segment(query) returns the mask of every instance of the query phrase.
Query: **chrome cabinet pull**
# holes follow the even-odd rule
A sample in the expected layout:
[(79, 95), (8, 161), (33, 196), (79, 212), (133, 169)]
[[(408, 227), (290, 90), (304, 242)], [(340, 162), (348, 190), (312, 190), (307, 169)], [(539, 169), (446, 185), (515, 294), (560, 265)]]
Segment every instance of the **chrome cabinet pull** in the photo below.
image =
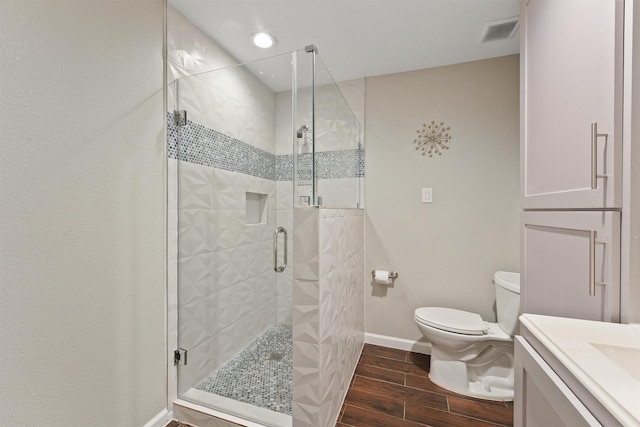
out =
[(589, 233), (589, 296), (595, 296), (595, 250), (596, 230), (590, 230)]
[(606, 175), (597, 175), (597, 142), (599, 137), (605, 137), (605, 141), (609, 140), (608, 139), (608, 133), (598, 133), (597, 122), (593, 122), (591, 125), (591, 189), (597, 189), (597, 178), (606, 178)]
[[(283, 227), (279, 227), (274, 231), (273, 238), (273, 264), (275, 272), (280, 273), (284, 271), (287, 265), (287, 256), (288, 252), (287, 243), (288, 238), (286, 229)], [(284, 237), (284, 259), (282, 265), (278, 266), (278, 234), (283, 233)]]
[(595, 278), (595, 249), (596, 244), (600, 244), (604, 245), (606, 242), (596, 240), (597, 234), (595, 230), (589, 230), (589, 296), (595, 296), (595, 290), (596, 286), (604, 286), (607, 284), (603, 282), (597, 282)]

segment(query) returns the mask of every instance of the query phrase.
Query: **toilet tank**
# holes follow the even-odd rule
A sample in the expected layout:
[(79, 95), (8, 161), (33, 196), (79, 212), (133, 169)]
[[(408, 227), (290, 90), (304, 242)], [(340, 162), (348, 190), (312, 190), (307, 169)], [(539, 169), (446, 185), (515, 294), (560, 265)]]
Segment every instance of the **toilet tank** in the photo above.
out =
[(520, 274), (512, 272), (499, 271), (494, 274), (494, 278), (493, 282), (495, 286), (496, 302), (496, 311), (498, 323), (502, 330), (511, 336), (515, 335), (517, 330), (520, 307)]

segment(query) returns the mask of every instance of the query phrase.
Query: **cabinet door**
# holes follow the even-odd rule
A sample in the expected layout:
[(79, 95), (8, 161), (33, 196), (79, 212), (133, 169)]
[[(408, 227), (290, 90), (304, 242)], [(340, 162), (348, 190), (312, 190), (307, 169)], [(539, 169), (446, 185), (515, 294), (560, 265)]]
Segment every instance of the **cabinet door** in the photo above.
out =
[[(579, 208), (612, 208), (621, 206), (622, 68), (623, 0), (530, 0), (523, 3), (521, 14), (521, 202), (523, 209)], [(592, 135), (592, 123), (597, 123), (597, 135)], [(593, 184), (592, 175), (597, 175)]]
[(521, 213), (521, 300), (522, 312), (602, 321), (619, 321), (620, 303), (620, 272), (619, 261), (620, 213), (611, 211), (531, 211)]
[(521, 336), (515, 336), (515, 368), (515, 380), (514, 427), (529, 427), (568, 426), (572, 427), (587, 426), (602, 426), (598, 421), (536, 351)]

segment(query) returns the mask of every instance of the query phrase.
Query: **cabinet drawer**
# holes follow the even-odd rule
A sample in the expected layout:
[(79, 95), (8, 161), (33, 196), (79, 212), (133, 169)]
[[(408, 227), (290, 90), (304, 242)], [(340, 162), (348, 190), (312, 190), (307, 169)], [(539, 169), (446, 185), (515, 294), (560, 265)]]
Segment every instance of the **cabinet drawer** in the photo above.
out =
[(601, 321), (618, 321), (620, 310), (620, 267), (619, 263), (620, 213), (611, 211), (529, 211), (521, 213), (521, 312)]

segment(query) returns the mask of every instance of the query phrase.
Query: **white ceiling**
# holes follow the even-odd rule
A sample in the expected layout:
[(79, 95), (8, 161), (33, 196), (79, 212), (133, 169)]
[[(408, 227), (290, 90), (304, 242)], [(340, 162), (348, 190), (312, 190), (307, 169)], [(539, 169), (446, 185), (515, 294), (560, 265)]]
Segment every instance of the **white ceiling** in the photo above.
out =
[[(182, 12), (186, 17), (241, 63), (303, 48), (311, 43), (316, 45), (322, 58), (337, 82), (365, 77), (434, 67), (519, 53), (519, 33), (508, 40), (479, 44), (485, 23), (519, 15), (519, 0), (168, 0), (171, 5)], [(266, 31), (275, 36), (278, 42), (276, 48), (262, 49), (253, 46), (248, 37), (256, 31)]]

